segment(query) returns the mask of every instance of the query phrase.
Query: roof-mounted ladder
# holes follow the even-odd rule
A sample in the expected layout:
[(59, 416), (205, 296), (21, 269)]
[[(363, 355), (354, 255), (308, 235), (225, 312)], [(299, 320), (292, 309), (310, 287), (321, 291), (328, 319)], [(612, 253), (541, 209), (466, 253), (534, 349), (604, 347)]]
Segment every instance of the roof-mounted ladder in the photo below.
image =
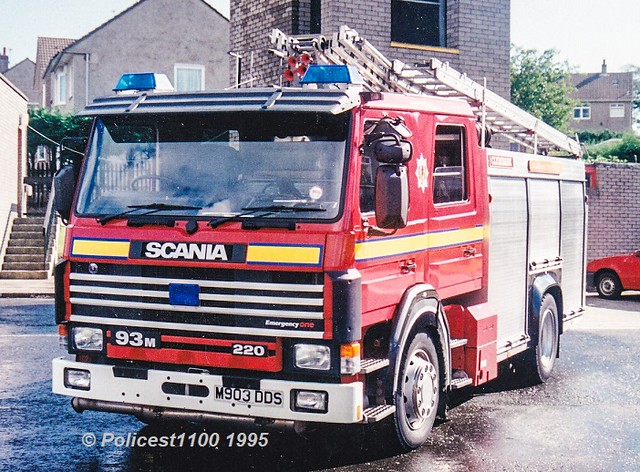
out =
[(276, 29), (269, 35), (274, 46), (272, 51), (281, 56), (309, 53), (320, 63), (355, 65), (366, 83), (366, 88), (372, 91), (425, 94), (443, 97), (464, 99), (469, 103), (483, 128), (488, 128), (494, 133), (533, 150), (537, 153), (553, 151), (563, 151), (577, 157), (582, 155), (580, 144), (576, 141), (481, 85), (437, 59), (433, 58), (420, 65), (410, 66), (400, 61), (388, 59), (369, 42), (352, 29), (342, 25), (339, 31), (331, 36), (303, 35), (289, 36)]

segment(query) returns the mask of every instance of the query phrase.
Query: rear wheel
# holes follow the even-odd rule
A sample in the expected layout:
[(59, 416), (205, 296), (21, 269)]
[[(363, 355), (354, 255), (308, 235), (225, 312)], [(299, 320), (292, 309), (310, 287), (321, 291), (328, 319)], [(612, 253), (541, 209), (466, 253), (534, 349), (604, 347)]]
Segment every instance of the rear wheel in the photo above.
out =
[(397, 392), (395, 398), (396, 411), (395, 416), (395, 427), (400, 446), (407, 451), (420, 447), (426, 440), (433, 426), (438, 410), (441, 386), (437, 351), (431, 337), (425, 333), (417, 333), (404, 351), (398, 381)]
[(525, 371), (529, 374), (531, 379), (536, 383), (541, 383), (545, 382), (550, 378), (558, 353), (559, 331), (559, 322), (557, 306), (554, 297), (550, 294), (546, 294), (542, 299), (540, 306), (538, 323), (537, 342), (534, 349), (529, 350), (525, 355)]
[(619, 297), (621, 293), (622, 289), (621, 283), (618, 276), (613, 272), (604, 272), (597, 277), (596, 284), (596, 288), (598, 293), (601, 298), (610, 299), (615, 299)]

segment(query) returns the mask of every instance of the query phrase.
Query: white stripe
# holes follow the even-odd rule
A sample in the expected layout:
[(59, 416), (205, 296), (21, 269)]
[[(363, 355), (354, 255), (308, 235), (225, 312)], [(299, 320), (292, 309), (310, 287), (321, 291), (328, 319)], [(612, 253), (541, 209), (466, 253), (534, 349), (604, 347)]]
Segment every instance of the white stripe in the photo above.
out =
[(105, 318), (79, 315), (71, 315), (70, 321), (96, 324), (114, 326), (152, 328), (185, 331), (195, 331), (226, 334), (236, 334), (258, 336), (275, 336), (290, 337), (310, 339), (323, 339), (323, 332), (294, 331), (273, 329), (269, 329), (215, 326), (207, 325), (160, 322), (156, 322), (143, 320), (129, 320)]
[[(198, 299), (208, 301), (237, 302), (288, 305), (315, 306), (323, 307), (323, 299), (300, 298), (266, 297), (235, 295), (221, 295), (201, 293)], [(155, 298), (169, 298), (169, 293), (165, 291), (143, 290), (120, 288), (114, 288), (94, 286), (87, 286), (71, 285), (69, 290), (73, 293), (82, 293), (129, 296)]]
[(120, 308), (158, 310), (188, 313), (251, 316), (261, 317), (288, 318), (300, 318), (304, 320), (311, 319), (323, 319), (323, 313), (313, 312), (287, 311), (235, 308), (193, 306), (171, 305), (156, 303), (151, 303), (97, 299), (70, 297), (71, 304), (101, 307), (113, 307)]
[(260, 283), (236, 281), (222, 281), (183, 279), (122, 276), (111, 275), (70, 273), (70, 279), (74, 280), (100, 282), (142, 284), (164, 285), (162, 284), (181, 284), (198, 285), (202, 287), (232, 289), (278, 291), (323, 293), (323, 285), (305, 284)]

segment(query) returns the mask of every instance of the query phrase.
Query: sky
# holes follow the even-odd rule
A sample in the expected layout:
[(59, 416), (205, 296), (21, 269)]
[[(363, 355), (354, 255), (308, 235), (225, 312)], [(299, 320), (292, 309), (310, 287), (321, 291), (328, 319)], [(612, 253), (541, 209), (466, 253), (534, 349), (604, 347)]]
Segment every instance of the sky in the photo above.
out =
[[(621, 72), (626, 65), (640, 66), (640, 0), (550, 0), (511, 0), (511, 42), (520, 47), (540, 50), (557, 49), (559, 60), (566, 61), (578, 72), (599, 72), (603, 59), (607, 62), (609, 72)], [(79, 39), (136, 2), (136, 0), (0, 0), (0, 49), (7, 48), (11, 67), (27, 57), (35, 61), (37, 37), (41, 36)], [(229, 0), (206, 0), (228, 18), (229, 12)]]

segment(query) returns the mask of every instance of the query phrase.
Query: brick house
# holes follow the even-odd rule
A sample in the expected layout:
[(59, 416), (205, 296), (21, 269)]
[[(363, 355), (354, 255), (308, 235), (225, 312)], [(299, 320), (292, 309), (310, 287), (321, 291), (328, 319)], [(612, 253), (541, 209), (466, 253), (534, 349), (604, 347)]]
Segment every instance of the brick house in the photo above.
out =
[(229, 83), (228, 57), (229, 20), (203, 0), (183, 0), (178, 4), (170, 0), (141, 0), (85, 36), (67, 45), (51, 59), (42, 75), (46, 90), (45, 101), (47, 107), (55, 107), (64, 112), (77, 112), (96, 97), (111, 94), (120, 76), (128, 72), (154, 72), (165, 73), (177, 90), (189, 91), (225, 87)]
[(2, 171), (0, 175), (0, 262), (2, 259), (8, 243), (9, 233), (13, 219), (17, 216), (21, 216), (25, 210), (25, 197), (22, 184), (26, 162), (26, 137), (28, 122), (28, 99), (21, 91), (4, 76), (0, 73), (0, 167)]
[(633, 120), (632, 116), (633, 102), (633, 72), (613, 73), (608, 73), (606, 62), (603, 61), (601, 73), (581, 73), (571, 74), (570, 81), (577, 89), (569, 96), (578, 102), (574, 109), (571, 124), (572, 129), (576, 131), (600, 131), (607, 130), (620, 133), (632, 131)]
[(37, 104), (41, 107), (47, 107), (51, 102), (51, 88), (47, 86), (43, 76), (51, 59), (67, 47), (75, 42), (75, 39), (65, 38), (38, 37), (37, 41), (36, 60), (34, 74), (33, 78), (34, 88), (37, 92)]
[(455, 68), (468, 74), (472, 79), (480, 82), (486, 77), (490, 89), (508, 99), (510, 94), (510, 0), (490, 0), (479, 2), (467, 0), (439, 0), (435, 1), (417, 0), (279, 0), (249, 1), (231, 0), (231, 51), (242, 56), (241, 82), (254, 78), (253, 85), (279, 84), (282, 69), (279, 60), (267, 53), (270, 46), (268, 35), (274, 27), (288, 34), (333, 33), (345, 24), (357, 31), (390, 59), (398, 59), (406, 63), (419, 63), (432, 57), (448, 62)]

